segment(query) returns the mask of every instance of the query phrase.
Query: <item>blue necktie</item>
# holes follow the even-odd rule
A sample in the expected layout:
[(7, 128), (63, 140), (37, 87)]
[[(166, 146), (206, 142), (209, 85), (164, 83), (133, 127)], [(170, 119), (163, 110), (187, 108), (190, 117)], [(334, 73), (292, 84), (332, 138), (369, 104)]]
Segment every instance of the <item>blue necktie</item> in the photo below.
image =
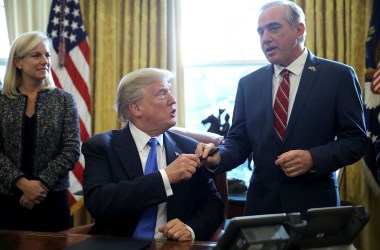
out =
[[(134, 233), (132, 237), (139, 238), (154, 238), (157, 215), (158, 206), (157, 205), (150, 207), (143, 210), (141, 216)], [(157, 142), (156, 138), (151, 138), (147, 143), (150, 147), (150, 151), (147, 160), (145, 170), (145, 175), (158, 171), (157, 156), (156, 150)]]

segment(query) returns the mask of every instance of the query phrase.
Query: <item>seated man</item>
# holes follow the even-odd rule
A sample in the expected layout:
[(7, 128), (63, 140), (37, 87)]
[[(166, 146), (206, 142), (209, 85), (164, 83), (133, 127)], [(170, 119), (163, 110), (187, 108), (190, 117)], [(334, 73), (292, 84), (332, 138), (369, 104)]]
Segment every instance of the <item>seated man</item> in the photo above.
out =
[[(135, 71), (124, 76), (120, 82), (117, 92), (116, 105), (119, 121), (128, 122), (122, 129), (98, 134), (87, 140), (81, 148), (85, 158), (84, 183), (84, 204), (96, 222), (89, 233), (140, 238), (165, 238), (182, 241), (187, 240), (209, 240), (223, 221), (224, 206), (217, 191), (213, 181), (206, 172), (204, 168), (198, 168), (201, 164), (200, 157), (194, 154), (197, 144), (196, 140), (167, 131), (171, 127), (176, 124), (175, 98), (171, 95), (169, 80), (173, 77), (172, 73), (166, 70), (148, 68)], [(157, 146), (150, 144), (153, 137), (158, 141)], [(150, 170), (157, 165), (158, 171)]]

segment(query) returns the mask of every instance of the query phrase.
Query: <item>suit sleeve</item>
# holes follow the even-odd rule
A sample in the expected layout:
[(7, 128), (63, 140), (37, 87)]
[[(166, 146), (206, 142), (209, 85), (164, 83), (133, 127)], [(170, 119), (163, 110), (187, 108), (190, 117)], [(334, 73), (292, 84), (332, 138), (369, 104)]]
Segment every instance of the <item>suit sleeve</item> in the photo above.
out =
[(208, 177), (202, 168), (201, 179), (201, 184), (198, 188), (196, 200), (195, 211), (189, 220), (184, 222), (194, 230), (195, 236), (195, 240), (210, 240), (211, 237), (223, 221), (224, 217), (224, 205), (220, 198), (220, 196), (215, 187), (213, 180)]
[(64, 126), (61, 135), (56, 135), (61, 137), (61, 143), (59, 153), (48, 163), (46, 168), (38, 174), (38, 178), (45, 184), (50, 188), (54, 186), (63, 176), (67, 175), (70, 170), (74, 169), (75, 166), (79, 159), (80, 153), (80, 140), (79, 117), (75, 101), (71, 94), (65, 93), (64, 100), (63, 104), (64, 108), (62, 112), (64, 114), (63, 121)]
[[(162, 179), (161, 174), (157, 173), (132, 177), (127, 175), (122, 166), (119, 159), (112, 150), (107, 136), (95, 136), (83, 144), (82, 151), (85, 157), (84, 184), (84, 197), (86, 207), (95, 220), (103, 220), (112, 221), (127, 220), (128, 217), (137, 220), (142, 210), (146, 207), (163, 202), (167, 199), (166, 193)], [(137, 163), (141, 169), (141, 163), (139, 159), (131, 159), (131, 164)]]
[(363, 155), (368, 143), (368, 139), (367, 139), (360, 85), (355, 72), (351, 67), (345, 67), (336, 74), (340, 76), (336, 81), (339, 81), (338, 90), (336, 94), (335, 121), (330, 122), (336, 124), (336, 138), (332, 142), (319, 146), (308, 149), (312, 155), (315, 166), (317, 171), (317, 175), (335, 171), (340, 168), (358, 161)]

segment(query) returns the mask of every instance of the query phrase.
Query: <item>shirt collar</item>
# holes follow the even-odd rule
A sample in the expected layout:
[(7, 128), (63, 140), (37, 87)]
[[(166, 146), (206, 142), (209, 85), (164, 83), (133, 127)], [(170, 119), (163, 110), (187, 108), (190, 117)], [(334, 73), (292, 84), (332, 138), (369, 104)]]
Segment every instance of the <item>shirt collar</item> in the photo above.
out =
[[(139, 129), (130, 122), (129, 121), (129, 125), (132, 136), (136, 144), (138, 151), (141, 152), (144, 148), (151, 137), (141, 130)], [(157, 139), (158, 143), (161, 147), (162, 150), (163, 148), (163, 134), (159, 135), (160, 136), (154, 137)]]
[(303, 70), (308, 55), (308, 51), (305, 47), (304, 50), (300, 56), (289, 65), (287, 67), (283, 67), (280, 65), (275, 64), (274, 67), (274, 75), (276, 78), (281, 76), (280, 75), (281, 71), (286, 68), (287, 69), (292, 73), (296, 75), (300, 76)]

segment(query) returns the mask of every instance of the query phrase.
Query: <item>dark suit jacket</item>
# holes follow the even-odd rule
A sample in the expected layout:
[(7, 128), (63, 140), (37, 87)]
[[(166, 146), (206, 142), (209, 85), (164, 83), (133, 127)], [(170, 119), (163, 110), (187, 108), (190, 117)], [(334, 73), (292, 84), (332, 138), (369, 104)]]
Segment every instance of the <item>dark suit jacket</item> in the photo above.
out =
[[(223, 218), (224, 207), (213, 181), (207, 173), (204, 168), (199, 168), (190, 180), (172, 184), (173, 196), (167, 197), (162, 178), (160, 173), (149, 174), (144, 176), (138, 151), (128, 125), (124, 128), (96, 135), (86, 141), (81, 148), (85, 158), (84, 183), (84, 199), (86, 207), (96, 222), (90, 233), (120, 236), (132, 236), (143, 208), (167, 202), (167, 217), (168, 221), (176, 217), (193, 229), (197, 240), (209, 240), (213, 234), (222, 222)], [(164, 141), (166, 152), (166, 159), (168, 165), (176, 159), (176, 153), (194, 153), (197, 142), (190, 138), (169, 132), (164, 132)]]
[[(266, 66), (242, 78), (239, 82), (235, 103), (232, 124), (226, 140), (220, 148), (222, 160), (217, 173), (229, 170), (244, 162), (250, 153), (253, 152), (254, 169), (251, 178), (247, 196), (246, 215), (287, 212), (300, 212), (304, 214), (308, 208), (339, 205), (339, 195), (336, 178), (334, 171), (353, 163), (361, 158), (368, 144), (362, 106), (361, 91), (356, 74), (352, 68), (346, 65), (316, 57), (309, 52), (300, 81), (283, 143), (277, 136), (274, 127), (272, 99), (272, 85), (273, 65)], [(316, 172), (312, 174), (308, 173), (298, 177), (290, 178), (285, 175), (279, 166), (274, 165), (277, 156), (284, 152), (297, 149), (309, 150), (313, 158)]]

